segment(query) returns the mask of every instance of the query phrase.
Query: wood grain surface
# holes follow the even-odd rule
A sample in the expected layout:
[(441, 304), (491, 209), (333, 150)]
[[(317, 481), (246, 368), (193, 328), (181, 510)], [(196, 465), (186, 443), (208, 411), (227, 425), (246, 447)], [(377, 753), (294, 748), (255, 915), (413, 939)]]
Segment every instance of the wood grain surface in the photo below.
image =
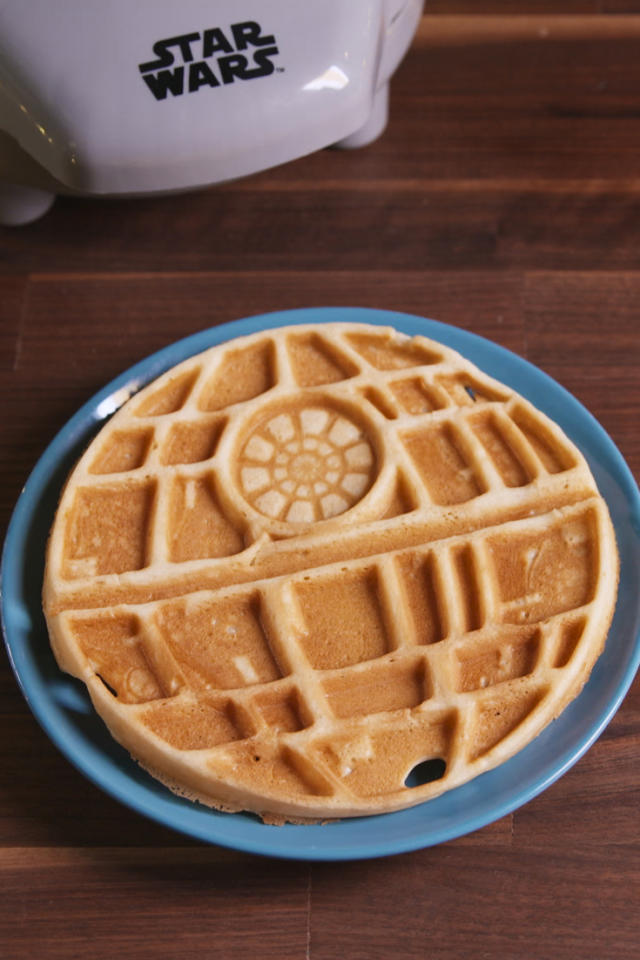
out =
[[(393, 81), (390, 124), (382, 139), (360, 152), (324, 151), (253, 177), (193, 194), (133, 201), (60, 199), (46, 218), (26, 228), (0, 230), (1, 533), (26, 478), (44, 447), (80, 405), (123, 369), (186, 334), (256, 312), (316, 305), (368, 305), (429, 316), (486, 336), (537, 364), (579, 398), (613, 437), (637, 479), (640, 475), (640, 3), (631, 0), (432, 0), (409, 54)], [(575, 767), (527, 806), (473, 834), (432, 849), (350, 864), (287, 863), (228, 851), (189, 840), (128, 810), (95, 788), (63, 758), (37, 725), (2, 653), (0, 670), (0, 955), (7, 960), (259, 958), (266, 960), (636, 960), (640, 953), (640, 687), (637, 680), (606, 731)]]

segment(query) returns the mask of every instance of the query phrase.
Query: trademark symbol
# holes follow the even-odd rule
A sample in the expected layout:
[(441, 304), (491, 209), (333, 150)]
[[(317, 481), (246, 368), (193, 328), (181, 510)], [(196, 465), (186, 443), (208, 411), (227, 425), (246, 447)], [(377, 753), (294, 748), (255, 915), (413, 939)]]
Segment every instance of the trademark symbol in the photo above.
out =
[(276, 67), (274, 72), (281, 73), (285, 72), (285, 68), (283, 67)]

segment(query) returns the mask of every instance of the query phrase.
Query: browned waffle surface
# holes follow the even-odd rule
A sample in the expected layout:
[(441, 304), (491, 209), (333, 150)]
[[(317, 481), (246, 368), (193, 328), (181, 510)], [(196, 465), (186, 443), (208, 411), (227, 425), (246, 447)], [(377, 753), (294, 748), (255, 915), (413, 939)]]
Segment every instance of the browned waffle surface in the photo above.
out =
[(468, 780), (519, 751), (579, 693), (605, 641), (615, 602), (618, 557), (608, 513), (582, 455), (559, 428), (516, 394), (440, 344), (377, 327), (337, 324), (266, 331), (213, 348), (170, 371), (127, 403), (101, 431), (74, 470), (63, 495), (50, 540), (43, 603), (59, 665), (86, 681), (94, 703), (111, 730), (136, 758), (176, 790), (220, 807), (250, 809), (271, 817), (336, 817), (393, 810), (416, 803)]

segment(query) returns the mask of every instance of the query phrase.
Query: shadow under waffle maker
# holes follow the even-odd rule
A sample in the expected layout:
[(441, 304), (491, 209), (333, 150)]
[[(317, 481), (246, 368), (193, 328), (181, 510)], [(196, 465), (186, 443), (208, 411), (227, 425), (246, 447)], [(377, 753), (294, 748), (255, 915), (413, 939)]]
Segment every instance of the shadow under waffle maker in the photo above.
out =
[(180, 0), (148, 0), (53, 4), (46, 0), (8, 0), (0, 9), (0, 224), (27, 224), (47, 212), (58, 194), (94, 196), (136, 196), (193, 189), (255, 173), (332, 145), (350, 148), (364, 146), (382, 133), (387, 121), (389, 80), (410, 45), (421, 15), (423, 0), (310, 0), (297, 4), (276, 0), (266, 3), (253, 0)]

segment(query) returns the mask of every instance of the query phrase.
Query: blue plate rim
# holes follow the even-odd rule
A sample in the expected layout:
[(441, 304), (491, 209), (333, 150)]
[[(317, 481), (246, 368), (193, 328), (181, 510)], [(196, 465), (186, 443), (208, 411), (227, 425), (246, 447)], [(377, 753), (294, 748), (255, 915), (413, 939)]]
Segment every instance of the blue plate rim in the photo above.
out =
[[(23, 630), (34, 625), (10, 559), (19, 554), (48, 478), (78, 444), (87, 441), (112, 408), (173, 365), (215, 344), (264, 329), (296, 324), (343, 321), (390, 325), (411, 334), (420, 333), (460, 351), (481, 368), (529, 398), (562, 425), (579, 447), (585, 438), (605, 456), (606, 468), (619, 486), (633, 535), (634, 561), (640, 553), (640, 492), (623, 456), (599, 423), (572, 394), (536, 366), (494, 342), (465, 329), (415, 315), (363, 307), (308, 307), (256, 315), (197, 331), (149, 355), (104, 386), (73, 415), (51, 441), (32, 470), (13, 511), (3, 547), (0, 574), (2, 629), (9, 660), (27, 703), (47, 735), (72, 764), (101, 789), (138, 813), (194, 838), (244, 852), (286, 859), (327, 861), (364, 859), (392, 855), (435, 845), (475, 831), (521, 807), (550, 786), (583, 756), (609, 723), (627, 693), (640, 664), (640, 600), (636, 601), (634, 626), (614, 686), (598, 711), (566, 745), (519, 785), (492, 794), (491, 783), (496, 774), (514, 767), (550, 729), (504, 765), (441, 797), (402, 812), (325, 824), (269, 826), (249, 814), (222, 814), (177, 798), (141, 771), (127, 754), (112, 762), (78, 736), (72, 721), (62, 713), (35, 668), (31, 670), (19, 642), (21, 617)], [(463, 792), (472, 793), (475, 806), (436, 826), (428, 824), (434, 805), (456, 800)], [(400, 834), (384, 838), (385, 828), (404, 819), (408, 821)], [(590, 681), (574, 703), (586, 703)]]

